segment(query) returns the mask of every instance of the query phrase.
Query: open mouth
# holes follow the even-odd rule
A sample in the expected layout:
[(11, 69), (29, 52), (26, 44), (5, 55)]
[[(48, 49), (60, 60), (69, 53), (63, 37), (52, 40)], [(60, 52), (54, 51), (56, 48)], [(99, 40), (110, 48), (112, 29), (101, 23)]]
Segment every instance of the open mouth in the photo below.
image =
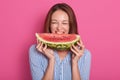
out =
[(65, 32), (61, 31), (55, 31), (56, 34), (65, 34)]

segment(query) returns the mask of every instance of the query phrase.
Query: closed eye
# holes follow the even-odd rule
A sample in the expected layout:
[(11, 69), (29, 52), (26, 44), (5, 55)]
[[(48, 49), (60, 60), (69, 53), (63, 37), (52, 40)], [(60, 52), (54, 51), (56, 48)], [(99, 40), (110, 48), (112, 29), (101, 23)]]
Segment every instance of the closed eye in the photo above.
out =
[(57, 24), (57, 22), (51, 22), (51, 24)]
[(69, 23), (63, 23), (61, 24), (67, 25)]

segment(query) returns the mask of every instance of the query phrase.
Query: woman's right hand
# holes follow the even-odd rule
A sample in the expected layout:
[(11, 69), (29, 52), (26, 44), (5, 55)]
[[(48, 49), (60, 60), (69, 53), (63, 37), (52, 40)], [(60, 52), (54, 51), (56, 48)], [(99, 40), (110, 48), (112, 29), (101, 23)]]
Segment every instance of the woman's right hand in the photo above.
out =
[(50, 60), (54, 60), (54, 54), (53, 50), (47, 47), (47, 45), (42, 43), (43, 42), (38, 42), (36, 47), (38, 51), (42, 53), (44, 55)]

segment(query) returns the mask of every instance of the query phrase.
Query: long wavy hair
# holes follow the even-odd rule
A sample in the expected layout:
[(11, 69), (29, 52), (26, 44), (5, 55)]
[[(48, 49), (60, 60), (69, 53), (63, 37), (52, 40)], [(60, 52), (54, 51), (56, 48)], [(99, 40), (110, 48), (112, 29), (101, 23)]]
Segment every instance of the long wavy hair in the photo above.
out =
[(48, 13), (45, 20), (44, 25), (44, 32), (49, 33), (51, 33), (50, 29), (51, 21), (51, 17), (54, 12), (58, 10), (62, 10), (68, 14), (69, 19), (69, 23), (70, 27), (69, 34), (76, 33), (74, 34), (78, 34), (77, 27), (77, 23), (75, 14), (73, 10), (68, 4), (64, 3), (58, 3), (54, 5), (53, 5), (48, 12)]

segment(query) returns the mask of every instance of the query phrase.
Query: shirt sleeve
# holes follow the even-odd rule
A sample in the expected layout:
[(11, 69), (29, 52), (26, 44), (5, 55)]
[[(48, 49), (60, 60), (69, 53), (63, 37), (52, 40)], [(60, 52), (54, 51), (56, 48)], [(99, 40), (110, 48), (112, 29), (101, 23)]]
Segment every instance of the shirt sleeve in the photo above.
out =
[(80, 59), (78, 63), (79, 64), (79, 68), (81, 77), (82, 80), (89, 80), (90, 71), (91, 61), (91, 54), (89, 50), (85, 49), (84, 54)]
[(44, 74), (44, 72), (42, 64), (42, 57), (40, 53), (36, 50), (35, 45), (32, 45), (29, 50), (29, 60), (31, 72), (32, 78), (34, 80), (41, 80)]

